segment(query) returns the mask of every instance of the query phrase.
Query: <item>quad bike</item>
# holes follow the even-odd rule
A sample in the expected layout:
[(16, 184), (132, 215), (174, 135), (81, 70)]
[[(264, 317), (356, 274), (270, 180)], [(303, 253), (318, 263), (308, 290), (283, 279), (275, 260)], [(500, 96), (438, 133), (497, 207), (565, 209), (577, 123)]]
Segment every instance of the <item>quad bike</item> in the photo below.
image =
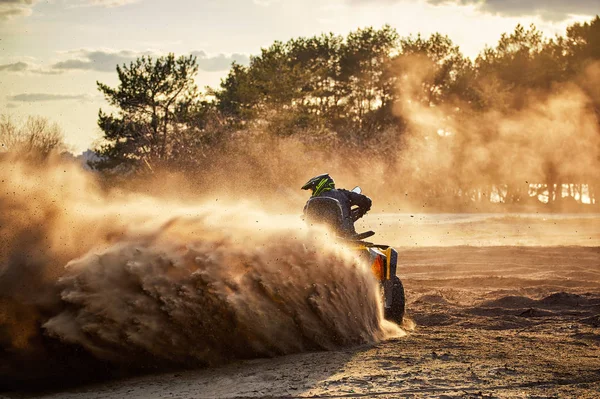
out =
[[(342, 208), (340, 204), (336, 199), (328, 197), (312, 197), (306, 204), (304, 210), (305, 221), (311, 224), (325, 225), (334, 231), (339, 238), (346, 242), (358, 253), (359, 257), (369, 263), (374, 274), (382, 288), (382, 292), (385, 318), (399, 324), (402, 322), (405, 312), (405, 294), (402, 282), (397, 275), (397, 268), (398, 252), (389, 246), (371, 243), (363, 240), (374, 235), (374, 231), (369, 231), (358, 234), (347, 232), (355, 229), (349, 229), (345, 225)], [(357, 218), (356, 213), (351, 211), (352, 224)], [(351, 191), (361, 193), (360, 187), (356, 187)]]

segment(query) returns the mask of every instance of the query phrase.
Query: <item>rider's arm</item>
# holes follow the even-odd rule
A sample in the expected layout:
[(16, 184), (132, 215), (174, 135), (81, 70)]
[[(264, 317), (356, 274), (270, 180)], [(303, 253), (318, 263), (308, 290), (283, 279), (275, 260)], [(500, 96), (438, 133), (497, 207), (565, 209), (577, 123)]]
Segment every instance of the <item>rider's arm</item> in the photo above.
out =
[(370, 198), (362, 194), (355, 193), (355, 192), (350, 191), (346, 193), (350, 202), (350, 206), (356, 206), (359, 208), (352, 212), (354, 221), (361, 217), (368, 212), (371, 208), (372, 202)]

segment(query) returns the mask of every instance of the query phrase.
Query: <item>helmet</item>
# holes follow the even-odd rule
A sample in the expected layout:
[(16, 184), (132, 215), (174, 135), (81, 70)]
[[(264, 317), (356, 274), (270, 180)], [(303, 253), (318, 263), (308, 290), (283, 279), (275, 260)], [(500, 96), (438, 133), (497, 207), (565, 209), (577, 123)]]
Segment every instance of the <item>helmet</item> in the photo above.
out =
[(329, 176), (330, 175), (326, 173), (314, 177), (310, 179), (307, 183), (302, 186), (303, 191), (309, 189), (313, 192), (312, 196), (317, 196), (324, 192), (335, 188), (335, 184), (333, 179)]

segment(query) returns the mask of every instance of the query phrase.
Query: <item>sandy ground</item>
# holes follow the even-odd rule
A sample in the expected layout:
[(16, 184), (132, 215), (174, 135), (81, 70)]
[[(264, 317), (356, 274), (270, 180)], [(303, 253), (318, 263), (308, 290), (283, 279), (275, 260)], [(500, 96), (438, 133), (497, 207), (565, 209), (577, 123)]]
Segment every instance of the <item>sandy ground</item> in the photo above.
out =
[[(407, 336), (372, 345), (331, 352), (308, 353), (272, 359), (260, 359), (232, 364), (219, 368), (161, 374), (111, 382), (40, 395), (13, 394), (9, 397), (82, 398), (220, 398), (296, 397), (457, 398), (600, 398), (600, 226), (585, 224), (584, 231), (568, 222), (563, 227), (565, 246), (529, 246), (525, 245), (473, 246), (402, 246), (399, 272), (405, 285), (408, 302), (408, 313), (416, 326)], [(477, 228), (479, 222), (474, 222), (462, 231)], [(439, 227), (431, 235), (444, 233)]]

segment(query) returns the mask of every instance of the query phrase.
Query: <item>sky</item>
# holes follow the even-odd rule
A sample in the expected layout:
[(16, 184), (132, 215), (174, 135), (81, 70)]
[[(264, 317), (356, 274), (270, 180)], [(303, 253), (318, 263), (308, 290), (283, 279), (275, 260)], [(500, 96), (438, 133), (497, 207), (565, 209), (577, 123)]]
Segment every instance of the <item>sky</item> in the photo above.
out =
[(254, 55), (277, 40), (285, 41), (300, 36), (312, 36), (330, 32), (345, 35), (351, 31), (369, 26), (380, 28), (387, 23), (403, 36), (419, 33), (427, 36), (435, 32), (448, 35), (467, 56), (474, 57), (487, 46), (495, 45), (503, 33), (512, 31), (518, 23), (528, 26), (533, 23), (548, 36), (564, 33), (566, 27), (574, 22), (589, 20), (600, 11), (600, 0), (280, 0), (0, 0), (0, 114), (8, 114), (15, 120), (21, 120), (30, 115), (39, 115), (59, 124), (72, 151), (77, 154), (90, 147), (102, 137), (96, 123), (99, 108), (108, 109), (107, 103), (97, 89), (96, 81), (117, 87), (116, 65), (130, 62), (143, 54), (158, 56), (173, 52), (176, 56), (192, 54), (197, 55), (200, 71), (197, 78), (198, 87), (218, 87), (220, 80), (226, 76), (232, 61), (244, 64)]

